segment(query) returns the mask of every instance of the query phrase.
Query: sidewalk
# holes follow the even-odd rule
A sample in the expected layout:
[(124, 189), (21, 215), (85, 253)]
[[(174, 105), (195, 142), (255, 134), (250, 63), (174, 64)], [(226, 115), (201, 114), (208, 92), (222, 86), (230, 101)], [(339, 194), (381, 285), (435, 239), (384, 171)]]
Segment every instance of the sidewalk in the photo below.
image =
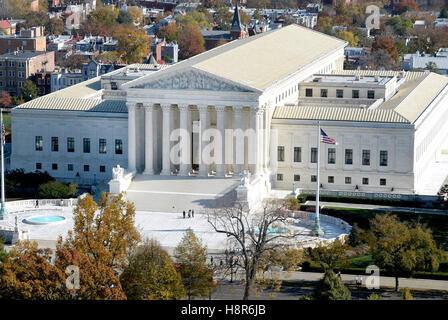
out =
[[(434, 209), (420, 208), (404, 207), (400, 207), (380, 205), (360, 204), (354, 203), (350, 203), (330, 202), (320, 201), (321, 208), (326, 207), (336, 207), (357, 209), (361, 209), (376, 210), (401, 212), (416, 213), (432, 214), (441, 215), (448, 215), (448, 211), (446, 210)], [(304, 205), (315, 205), (315, 201), (306, 201)]]
[[(444, 290), (448, 291), (448, 281), (442, 280), (421, 279), (403, 278), (399, 278), (399, 288), (403, 288), (406, 287), (412, 289), (417, 289)], [(292, 280), (313, 281), (317, 281), (323, 278), (323, 273), (307, 272), (299, 272), (294, 271), (290, 272), (281, 272), (280, 280)], [(395, 278), (391, 277), (386, 277), (380, 276), (380, 287), (395, 287)], [(343, 282), (348, 283), (355, 283), (355, 279), (356, 275), (346, 274), (342, 274), (341, 277)], [(362, 286), (366, 286), (366, 280), (369, 275), (362, 275)]]

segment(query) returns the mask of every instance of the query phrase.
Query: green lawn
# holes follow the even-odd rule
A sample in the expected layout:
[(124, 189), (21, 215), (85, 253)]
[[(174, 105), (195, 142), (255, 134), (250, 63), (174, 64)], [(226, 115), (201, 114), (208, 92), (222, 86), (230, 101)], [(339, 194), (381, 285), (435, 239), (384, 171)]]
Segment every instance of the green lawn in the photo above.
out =
[[(434, 238), (447, 252), (448, 250), (448, 216), (436, 215), (417, 213), (393, 212), (391, 214), (397, 215), (400, 220), (412, 222), (419, 222), (425, 225), (432, 230)], [(376, 214), (384, 214), (384, 211), (363, 209), (344, 208), (334, 207), (326, 207), (322, 209), (322, 213), (340, 218), (352, 225), (356, 222), (361, 229), (369, 229), (369, 220), (375, 217)]]
[(11, 131), (11, 117), (9, 112), (3, 112), (3, 120), (5, 127), (5, 131), (8, 133), (12, 132)]

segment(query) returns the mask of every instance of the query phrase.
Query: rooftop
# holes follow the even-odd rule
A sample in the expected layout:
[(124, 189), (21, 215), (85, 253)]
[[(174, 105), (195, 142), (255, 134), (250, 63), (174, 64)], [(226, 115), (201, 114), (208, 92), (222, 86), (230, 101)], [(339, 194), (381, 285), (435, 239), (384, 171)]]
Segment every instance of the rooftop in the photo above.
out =
[(14, 52), (6, 53), (2, 55), (0, 55), (0, 58), (9, 59), (9, 58), (20, 59), (29, 59), (42, 55), (49, 53), (50, 52), (42, 51), (18, 51)]
[[(200, 69), (218, 76), (262, 91), (279, 81), (293, 74), (302, 68), (316, 60), (344, 47), (348, 43), (334, 37), (297, 25), (290, 25), (286, 27), (270, 31), (246, 38), (233, 41), (178, 63), (161, 73), (175, 72), (180, 69), (191, 68)], [(143, 83), (156, 75), (149, 75), (144, 78), (130, 82), (126, 86)], [(271, 63), (274, 61), (287, 61), (287, 63)]]

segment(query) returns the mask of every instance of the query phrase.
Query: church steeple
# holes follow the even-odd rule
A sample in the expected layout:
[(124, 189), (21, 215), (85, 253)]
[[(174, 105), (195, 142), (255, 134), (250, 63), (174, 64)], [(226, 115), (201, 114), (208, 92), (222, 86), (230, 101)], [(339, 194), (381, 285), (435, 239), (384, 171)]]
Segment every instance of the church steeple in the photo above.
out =
[(232, 40), (238, 39), (246, 37), (246, 33), (244, 28), (242, 27), (239, 12), (238, 4), (238, 0), (236, 0), (235, 11), (234, 9), (234, 14), (230, 30), (230, 35)]
[(236, 0), (236, 2), (232, 24), (230, 30), (232, 32), (240, 32), (243, 30), (240, 19), (238, 5), (238, 0)]

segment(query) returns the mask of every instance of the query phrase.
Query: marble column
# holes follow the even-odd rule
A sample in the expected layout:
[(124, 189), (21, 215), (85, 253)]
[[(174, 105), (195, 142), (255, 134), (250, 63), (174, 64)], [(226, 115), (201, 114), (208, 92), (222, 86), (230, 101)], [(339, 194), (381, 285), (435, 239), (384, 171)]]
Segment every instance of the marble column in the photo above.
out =
[(208, 105), (198, 105), (200, 124), (200, 132), (198, 142), (198, 149), (200, 153), (199, 160), (199, 176), (208, 176), (209, 171), (210, 155), (205, 155), (205, 148), (207, 144), (208, 140), (206, 141), (204, 140), (205, 132), (208, 126)]
[(171, 105), (161, 105), (163, 113), (163, 131), (162, 154), (162, 168), (161, 175), (171, 175), (170, 147), (170, 136), (171, 132), (170, 128), (171, 114)]
[(214, 106), (217, 114), (217, 133), (218, 137), (216, 137), (215, 144), (215, 151), (216, 177), (224, 177), (225, 175), (224, 146), (225, 148), (225, 106)]
[(244, 117), (243, 119), (244, 114), (242, 111), (243, 108), (240, 106), (233, 107), (234, 115), (234, 136), (235, 141), (234, 148), (235, 152), (234, 161), (234, 175), (236, 176), (240, 174), (244, 171), (244, 149), (245, 145), (244, 140), (245, 139), (244, 132)]
[(269, 114), (270, 114), (269, 110), (269, 105), (267, 104), (264, 110), (263, 119), (264, 117), (263, 145), (264, 149), (263, 158), (263, 169), (264, 173), (268, 173), (269, 169), (269, 147), (270, 141), (269, 137), (270, 127)]
[(188, 176), (191, 169), (191, 160), (190, 162), (191, 154), (191, 144), (190, 135), (188, 131), (188, 117), (189, 105), (178, 105), (180, 113), (180, 130), (181, 140), (180, 145), (181, 149), (180, 160), (180, 166), (179, 175), (184, 176)]
[(136, 169), (136, 104), (134, 103), (126, 103), (126, 104), (128, 111), (128, 170), (131, 171), (135, 171)]
[(264, 148), (263, 143), (263, 119), (264, 109), (260, 108), (257, 110), (256, 117), (256, 134), (257, 146), (256, 161), (255, 174), (259, 175), (263, 173), (263, 152)]
[(260, 109), (257, 107), (253, 109), (252, 108), (250, 113), (251, 117), (251, 128), (255, 131), (251, 133), (249, 149), (249, 162), (252, 174), (259, 174), (260, 170), (260, 161), (259, 163), (260, 153)]
[(154, 165), (153, 161), (154, 157), (154, 152), (153, 129), (153, 104), (144, 104), (145, 118), (145, 168), (143, 174), (152, 175), (154, 174)]

